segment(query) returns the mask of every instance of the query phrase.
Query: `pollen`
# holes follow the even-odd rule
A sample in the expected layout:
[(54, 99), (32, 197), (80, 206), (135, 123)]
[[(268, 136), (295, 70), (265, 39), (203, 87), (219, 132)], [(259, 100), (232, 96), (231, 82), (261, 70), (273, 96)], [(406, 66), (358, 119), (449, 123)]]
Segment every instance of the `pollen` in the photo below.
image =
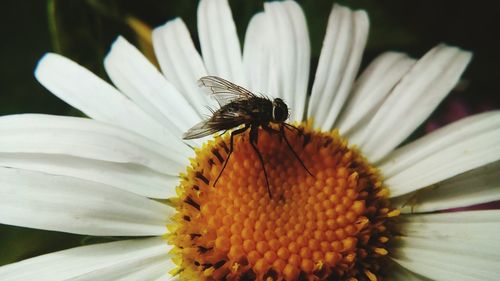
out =
[(293, 153), (280, 135), (259, 130), (257, 147), (262, 155), (267, 173), (272, 197), (268, 195), (265, 175), (258, 157), (249, 142), (249, 135), (245, 133), (235, 137), (233, 151), (225, 169), (216, 184), (214, 184), (227, 158), (229, 151), (229, 133), (208, 142), (198, 149), (186, 173), (182, 175), (177, 198), (173, 201), (177, 211), (167, 240), (175, 247), (172, 253), (177, 264), (176, 274), (186, 280), (383, 280), (389, 259), (390, 244), (395, 238), (394, 224), (400, 213), (389, 206), (388, 192), (377, 169), (370, 165), (358, 150), (349, 147), (347, 141), (336, 132), (321, 132), (314, 130), (307, 124), (301, 124), (298, 131), (286, 129), (286, 136), (299, 159)]

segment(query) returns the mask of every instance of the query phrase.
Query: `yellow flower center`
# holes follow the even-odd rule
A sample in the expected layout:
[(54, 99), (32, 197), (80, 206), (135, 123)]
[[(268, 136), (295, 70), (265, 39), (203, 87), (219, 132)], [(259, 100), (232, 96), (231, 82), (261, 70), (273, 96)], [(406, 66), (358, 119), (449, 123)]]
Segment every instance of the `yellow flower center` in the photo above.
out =
[(347, 142), (335, 132), (320, 132), (312, 130), (309, 125), (301, 125), (302, 134), (287, 129), (286, 135), (293, 148), (304, 164), (314, 176), (309, 175), (283, 140), (277, 135), (259, 130), (258, 148), (263, 157), (273, 197), (268, 196), (266, 182), (260, 161), (249, 142), (248, 133), (236, 136), (232, 155), (217, 184), (213, 185), (229, 152), (229, 133), (209, 142), (196, 151), (196, 157), (182, 178), (178, 191), (179, 195), (175, 205), (178, 211), (170, 228), (169, 242), (174, 245), (175, 262), (179, 265), (175, 273), (187, 280), (375, 280), (383, 278), (384, 266), (387, 262), (388, 244), (393, 236), (394, 219), (400, 212), (391, 209), (387, 197), (388, 193), (376, 169), (368, 164), (360, 153), (348, 147)]

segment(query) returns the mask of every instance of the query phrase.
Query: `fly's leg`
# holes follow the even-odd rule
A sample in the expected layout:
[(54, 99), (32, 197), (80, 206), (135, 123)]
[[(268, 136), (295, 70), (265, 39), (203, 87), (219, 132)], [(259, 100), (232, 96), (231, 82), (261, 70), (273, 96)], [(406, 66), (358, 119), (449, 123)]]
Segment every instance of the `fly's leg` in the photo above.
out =
[(303, 168), (307, 171), (309, 175), (314, 176), (307, 168), (303, 162), (294, 150), (287, 138), (284, 130), (285, 126), (287, 128), (297, 130), (298, 134), (302, 134), (302, 131), (294, 126), (286, 123), (284, 123), (280, 125), (280, 130), (277, 130), (265, 125), (262, 126), (264, 130), (272, 134), (276, 134), (280, 135), (280, 140), (284, 139), (288, 147), (292, 152), (294, 156), (299, 162)]
[(229, 161), (231, 155), (233, 151), (233, 148), (234, 136), (238, 135), (246, 131), (246, 130), (251, 127), (249, 125), (245, 125), (245, 127), (238, 129), (232, 132), (231, 131), (230, 141), (230, 145), (229, 152), (227, 156), (223, 166), (219, 174), (214, 182), (213, 186), (215, 187), (216, 184), (221, 176)]
[(284, 126), (289, 129), (292, 130), (292, 129), (296, 131), (297, 132), (299, 136), (303, 135), (303, 131), (296, 127), (290, 124), (286, 123), (282, 123), (281, 127), (282, 126)]
[(308, 174), (314, 177), (314, 176), (307, 168), (303, 162), (294, 150), (290, 143), (289, 142), (286, 136), (284, 129), (286, 125), (290, 126), (293, 128), (297, 129), (295, 130), (299, 130), (299, 129), (291, 125), (284, 123), (284, 125), (280, 125), (280, 133), (281, 137), (285, 140), (285, 142), (289, 148), (292, 152), (295, 157), (299, 162), (303, 168), (307, 171)]
[(270, 134), (278, 135), (282, 136), (281, 135), (279, 130), (276, 130), (272, 128), (267, 125), (262, 125), (262, 128), (267, 132)]
[(260, 161), (262, 168), (264, 172), (265, 178), (268, 193), (270, 200), (272, 197), (269, 181), (263, 158), (256, 144), (257, 144), (258, 134), (258, 125), (253, 125), (250, 130), (250, 143), (257, 155)]

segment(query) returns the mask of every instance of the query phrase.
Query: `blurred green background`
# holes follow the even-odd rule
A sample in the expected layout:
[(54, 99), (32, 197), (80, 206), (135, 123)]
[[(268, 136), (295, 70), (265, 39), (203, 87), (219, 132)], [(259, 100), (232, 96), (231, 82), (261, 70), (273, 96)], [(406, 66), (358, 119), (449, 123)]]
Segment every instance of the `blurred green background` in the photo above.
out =
[[(113, 40), (120, 34), (139, 46), (143, 42), (127, 20), (136, 19), (152, 28), (174, 17), (182, 17), (187, 24), (196, 43), (196, 11), (197, 1), (120, 1), (116, 0), (102, 1), (92, 0), (56, 1), (27, 0), (23, 1), (3, 1), (0, 20), (0, 115), (31, 112), (65, 115), (79, 115), (78, 112), (53, 96), (34, 81), (33, 70), (38, 60), (44, 53), (51, 51), (68, 56), (106, 79), (102, 66), (102, 61)], [(464, 75), (462, 83), (455, 89), (417, 133), (422, 134), (462, 116), (500, 107), (498, 96), (500, 92), (500, 42), (497, 38), (500, 26), (495, 1), (441, 1), (409, 1), (385, 0), (379, 1), (347, 0), (338, 2), (354, 8), (361, 8), (368, 11), (371, 21), (370, 36), (362, 65), (367, 65), (372, 59), (383, 51), (391, 50), (404, 51), (417, 58), (435, 45), (442, 42), (474, 51), (474, 59)], [(91, 243), (114, 240), (112, 237), (96, 238), (0, 225), (0, 265), (58, 250)], [(314, 73), (329, 13), (333, 2), (321, 0), (298, 1), (305, 10), (312, 43), (312, 75)], [(251, 15), (262, 9), (262, 1), (237, 1), (229, 0), (241, 40)]]

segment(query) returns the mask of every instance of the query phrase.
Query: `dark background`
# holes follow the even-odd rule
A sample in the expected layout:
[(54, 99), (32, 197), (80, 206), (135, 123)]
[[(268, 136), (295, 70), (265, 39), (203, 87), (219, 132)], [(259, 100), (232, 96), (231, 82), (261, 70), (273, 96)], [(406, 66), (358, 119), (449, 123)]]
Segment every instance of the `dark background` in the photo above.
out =
[[(84, 65), (106, 79), (102, 66), (102, 60), (113, 40), (121, 33), (131, 42), (139, 43), (135, 32), (125, 23), (124, 18), (132, 16), (153, 27), (177, 16), (184, 18), (196, 42), (196, 11), (197, 1), (123, 1), (113, 0), (105, 1), (87, 0), (63, 1), (52, 0), (48, 1), (33, 0), (29, 1), (2, 1), (0, 12), (0, 115), (32, 112), (65, 115), (76, 115), (80, 114), (42, 88), (33, 78), (33, 70), (39, 58), (45, 53), (51, 51), (61, 53)], [(418, 135), (468, 114), (499, 108), (500, 72), (500, 31), (498, 7), (494, 6), (495, 1), (407, 1), (387, 0), (379, 1), (338, 1), (348, 6), (367, 10), (371, 21), (370, 36), (362, 65), (366, 65), (377, 55), (388, 50), (404, 51), (417, 58), (437, 44), (442, 42), (471, 50), (475, 55), (463, 78), (462, 83), (448, 97), (417, 133)], [(96, 238), (0, 225), (0, 265), (45, 253), (80, 245), (113, 240), (111, 237)], [(314, 71), (333, 1), (304, 0), (299, 2), (305, 11), (309, 27), (312, 44), (312, 75)], [(251, 15), (262, 9), (262, 1), (235, 1), (229, 0), (241, 40)]]

